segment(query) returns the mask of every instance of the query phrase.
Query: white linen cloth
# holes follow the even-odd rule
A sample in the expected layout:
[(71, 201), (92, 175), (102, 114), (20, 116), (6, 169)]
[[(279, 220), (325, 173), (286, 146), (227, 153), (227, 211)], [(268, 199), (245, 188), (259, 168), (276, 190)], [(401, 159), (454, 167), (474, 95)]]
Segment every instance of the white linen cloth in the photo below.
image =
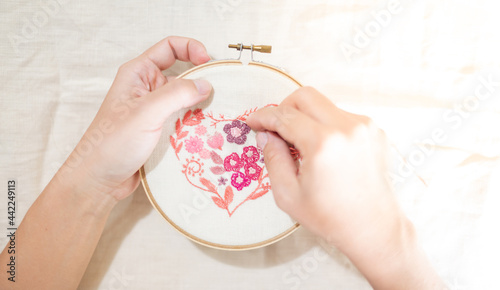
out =
[[(240, 42), (273, 45), (272, 55), (256, 54), (257, 59), (283, 67), (303, 84), (316, 87), (343, 108), (369, 115), (382, 127), (407, 163), (396, 163), (394, 174), (398, 196), (404, 209), (416, 225), (421, 242), (439, 273), (452, 289), (494, 289), (500, 286), (495, 272), (500, 258), (498, 226), (500, 219), (499, 112), (500, 50), (498, 6), (497, 1), (388, 1), (248, 1), (226, 0), (196, 1), (85, 1), (63, 0), (21, 1), (4, 0), (0, 5), (0, 76), (1, 90), (0, 181), (5, 193), (8, 179), (17, 179), (17, 222), (21, 221), (29, 207), (77, 143), (97, 111), (120, 65), (168, 35), (188, 36), (203, 41), (213, 59), (236, 57), (238, 52), (227, 49), (227, 44)], [(272, 246), (245, 252), (225, 252), (196, 245), (178, 233), (153, 210), (140, 187), (135, 193), (114, 209), (79, 289), (370, 289), (369, 285), (346, 259), (335, 250), (325, 246), (303, 228)], [(0, 203), (0, 226), (4, 232), (7, 225), (7, 199)], [(177, 63), (168, 74), (184, 72), (190, 66)], [(478, 93), (490, 97), (480, 101), (470, 97)], [(0, 240), (4, 246), (8, 239), (2, 234)]]

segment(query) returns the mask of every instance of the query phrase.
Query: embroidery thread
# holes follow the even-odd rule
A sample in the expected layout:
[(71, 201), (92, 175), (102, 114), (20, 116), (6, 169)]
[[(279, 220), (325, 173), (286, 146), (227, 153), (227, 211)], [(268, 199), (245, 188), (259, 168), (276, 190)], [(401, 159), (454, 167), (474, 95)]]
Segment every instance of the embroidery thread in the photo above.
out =
[[(189, 184), (196, 188), (208, 193), (216, 206), (226, 211), (230, 218), (238, 208), (250, 200), (254, 200), (266, 194), (271, 188), (264, 162), (262, 151), (254, 146), (246, 144), (251, 129), (245, 122), (247, 117), (259, 109), (256, 107), (245, 112), (233, 119), (227, 118), (222, 114), (216, 119), (212, 112), (205, 114), (200, 108), (187, 111), (183, 117), (178, 119), (175, 124), (175, 133), (170, 136), (170, 143), (178, 160), (181, 161), (181, 155), (188, 158), (183, 157), (182, 172)], [(291, 147), (291, 153), (296, 161), (300, 156), (296, 149)], [(223, 149), (225, 144), (233, 149), (227, 153)], [(217, 129), (217, 124), (224, 125), (220, 133)], [(224, 158), (220, 154), (228, 154)], [(212, 122), (209, 126), (205, 122)]]

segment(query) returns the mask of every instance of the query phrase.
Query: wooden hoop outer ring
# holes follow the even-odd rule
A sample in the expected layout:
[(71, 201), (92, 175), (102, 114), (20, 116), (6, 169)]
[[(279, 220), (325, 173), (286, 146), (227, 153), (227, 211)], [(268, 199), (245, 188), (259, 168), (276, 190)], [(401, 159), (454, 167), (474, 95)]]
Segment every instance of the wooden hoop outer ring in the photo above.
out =
[[(160, 208), (152, 194), (148, 184), (144, 168), (144, 165), (140, 169), (140, 175), (142, 184), (149, 200), (157, 212), (161, 214), (165, 220), (179, 232), (192, 241), (199, 244), (212, 248), (224, 250), (237, 251), (255, 249), (270, 245), (277, 242), (293, 233), (301, 225), (297, 222), (290, 228), (278, 235), (269, 239), (256, 243), (241, 245), (227, 245), (210, 242), (199, 238), (187, 232), (172, 221), (164, 211)], [(214, 61), (197, 66), (181, 74), (176, 78), (184, 78), (197, 71), (217, 66), (230, 65), (243, 65), (241, 61), (237, 60), (223, 60), (219, 61)], [(261, 67), (264, 69), (268, 69), (285, 76), (295, 83), (300, 87), (303, 87), (297, 80), (283, 71), (273, 66), (257, 62), (249, 62), (248, 65)]]

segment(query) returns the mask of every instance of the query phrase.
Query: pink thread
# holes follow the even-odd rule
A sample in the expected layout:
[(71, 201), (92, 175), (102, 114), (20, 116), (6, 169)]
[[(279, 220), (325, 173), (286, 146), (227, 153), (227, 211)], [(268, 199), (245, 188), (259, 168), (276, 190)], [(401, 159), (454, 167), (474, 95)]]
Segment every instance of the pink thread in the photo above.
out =
[(244, 165), (245, 174), (252, 180), (258, 180), (260, 174), (262, 169), (255, 163), (248, 163)]
[(222, 147), (224, 143), (224, 139), (221, 133), (217, 132), (213, 134), (215, 135), (208, 138), (207, 143), (211, 148), (216, 149), (222, 150)]
[(238, 172), (244, 165), (244, 164), (243, 160), (241, 160), (237, 153), (232, 153), (224, 159), (224, 167), (226, 171), (231, 171)]
[(199, 153), (200, 157), (204, 159), (207, 159), (211, 157), (211, 153), (210, 151), (206, 149), (202, 149)]
[(191, 137), (185, 141), (185, 145), (186, 149), (189, 153), (197, 153), (201, 151), (203, 147), (203, 141), (197, 136), (193, 136)]
[(238, 173), (234, 173), (231, 177), (231, 185), (237, 189), (239, 191), (240, 191), (245, 187), (249, 186), (251, 182), (251, 179), (247, 176), (244, 174), (240, 172), (236, 172)]
[(254, 146), (248, 146), (243, 148), (243, 152), (241, 158), (242, 159), (248, 163), (254, 163), (258, 161), (260, 156), (258, 151), (256, 147)]
[(195, 133), (198, 135), (205, 135), (205, 134), (207, 131), (206, 127), (202, 125), (200, 125), (195, 128)]

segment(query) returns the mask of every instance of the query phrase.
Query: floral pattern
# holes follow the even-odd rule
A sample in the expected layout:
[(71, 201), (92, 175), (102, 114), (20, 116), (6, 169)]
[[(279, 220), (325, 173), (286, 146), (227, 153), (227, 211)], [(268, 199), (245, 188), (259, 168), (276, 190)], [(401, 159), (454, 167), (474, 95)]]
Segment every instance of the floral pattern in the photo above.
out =
[[(231, 183), (239, 192), (245, 187), (249, 186), (252, 180), (258, 180), (262, 169), (256, 162), (261, 157), (256, 147), (252, 146), (248, 146), (243, 148), (243, 152), (240, 157), (235, 151), (224, 159), (224, 167), (226, 171), (232, 171), (237, 173), (232, 174), (231, 179)], [(244, 173), (240, 172), (240, 169), (244, 168)]]
[(240, 191), (245, 187), (246, 187), (251, 184), (251, 179), (246, 175), (240, 172), (236, 172), (238, 173), (234, 173), (231, 177), (231, 184), (239, 191)]
[(222, 150), (222, 147), (224, 143), (224, 139), (221, 133), (217, 132), (212, 135), (212, 136), (208, 138), (207, 143), (211, 148), (216, 149)]
[(241, 145), (245, 143), (247, 139), (247, 134), (251, 131), (250, 127), (246, 124), (238, 120), (233, 120), (230, 124), (226, 124), (223, 129), (223, 131), (227, 134), (226, 139), (229, 143), (235, 143), (239, 145)]
[(252, 146), (248, 146), (248, 147), (243, 148), (243, 153), (241, 157), (245, 162), (250, 163), (254, 163), (258, 161), (256, 160), (259, 160), (260, 155), (256, 147)]
[(224, 169), (227, 171), (231, 171), (238, 172), (244, 165), (244, 164), (243, 160), (239, 157), (237, 153), (232, 153), (224, 159)]
[(262, 168), (260, 167), (255, 163), (248, 163), (244, 165), (244, 169), (246, 176), (247, 176), (252, 180), (258, 180), (259, 177), (261, 172)]
[(223, 177), (220, 177), (218, 180), (218, 185), (221, 186), (225, 185), (227, 181), (227, 179)]
[(209, 150), (205, 149), (204, 149), (200, 151), (199, 154), (201, 158), (205, 159), (209, 159), (211, 156), (211, 152)]
[(206, 127), (202, 125), (200, 125), (196, 127), (195, 132), (198, 135), (205, 135), (205, 134), (207, 131)]
[(193, 136), (191, 137), (185, 141), (185, 145), (186, 149), (189, 153), (197, 153), (201, 151), (203, 147), (203, 140), (196, 136)]
[[(219, 208), (227, 212), (230, 218), (238, 208), (247, 202), (257, 199), (266, 194), (271, 188), (268, 176), (263, 159), (262, 151), (254, 146), (255, 141), (250, 142), (248, 135), (251, 131), (249, 126), (245, 122), (247, 117), (259, 108), (253, 108), (231, 120), (220, 113), (217, 118), (210, 112), (205, 114), (202, 109), (189, 110), (175, 122), (175, 131), (170, 137), (170, 143), (177, 159), (182, 162), (182, 171), (188, 183), (194, 187), (209, 194), (214, 204)], [(293, 154), (298, 156), (298, 151)]]

